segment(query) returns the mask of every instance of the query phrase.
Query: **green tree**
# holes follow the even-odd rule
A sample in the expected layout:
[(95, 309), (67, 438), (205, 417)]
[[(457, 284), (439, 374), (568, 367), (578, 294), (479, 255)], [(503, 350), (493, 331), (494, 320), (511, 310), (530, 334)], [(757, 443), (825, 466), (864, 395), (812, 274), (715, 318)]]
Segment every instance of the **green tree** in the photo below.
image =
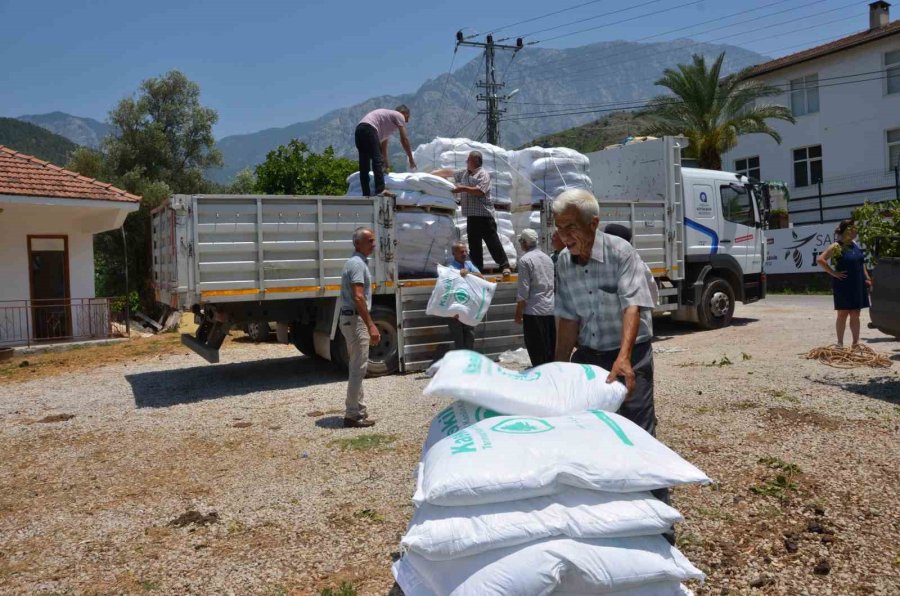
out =
[(241, 170), (236, 174), (235, 178), (226, 190), (227, 194), (254, 194), (257, 180), (254, 170), (248, 167)]
[[(129, 215), (124, 224), (127, 240), (130, 289), (138, 292), (145, 309), (153, 309), (153, 294), (151, 285), (152, 265), (150, 258), (150, 212), (173, 193), (199, 193), (213, 191), (214, 185), (203, 178), (203, 169), (222, 164), (221, 155), (214, 145), (212, 127), (217, 121), (216, 111), (199, 103), (199, 86), (177, 71), (171, 71), (162, 77), (148, 79), (142, 83), (137, 95), (123, 99), (109, 114), (108, 120), (114, 127), (113, 133), (103, 141), (101, 152), (80, 149), (74, 153), (67, 167), (84, 175), (103, 180), (143, 198), (139, 210)], [(125, 256), (121, 232), (117, 230), (97, 235), (94, 242), (97, 295), (112, 296), (125, 294), (124, 278)]]
[(139, 172), (141, 176), (150, 180), (165, 182), (177, 193), (193, 193), (205, 191), (208, 184), (203, 177), (203, 169), (222, 165), (222, 154), (216, 149), (212, 129), (218, 118), (217, 111), (199, 104), (200, 87), (176, 69), (161, 77), (148, 79), (142, 83), (138, 96), (123, 99), (109, 115), (109, 121), (114, 127), (114, 133), (105, 139), (104, 146), (112, 171), (119, 177), (131, 172)]
[(721, 169), (721, 155), (735, 146), (740, 135), (756, 133), (767, 134), (780, 144), (781, 136), (765, 122), (770, 118), (795, 123), (790, 110), (783, 106), (761, 104), (758, 100), (783, 94), (783, 90), (746, 78), (748, 68), (721, 79), (721, 70), (725, 55), (723, 51), (709, 68), (703, 55), (694, 55), (692, 63), (665, 70), (662, 77), (655, 84), (668, 88), (674, 94), (658, 96), (650, 102), (646, 113), (647, 125), (645, 134), (657, 136), (670, 135), (684, 135), (691, 141), (685, 154), (698, 160), (701, 168)]
[(309, 150), (306, 144), (295, 139), (267, 154), (266, 160), (255, 168), (256, 178), (256, 191), (268, 194), (277, 194), (342, 195), (346, 193), (346, 178), (357, 170), (357, 163), (349, 159), (336, 157), (331, 146), (327, 147), (322, 154), (317, 154)]

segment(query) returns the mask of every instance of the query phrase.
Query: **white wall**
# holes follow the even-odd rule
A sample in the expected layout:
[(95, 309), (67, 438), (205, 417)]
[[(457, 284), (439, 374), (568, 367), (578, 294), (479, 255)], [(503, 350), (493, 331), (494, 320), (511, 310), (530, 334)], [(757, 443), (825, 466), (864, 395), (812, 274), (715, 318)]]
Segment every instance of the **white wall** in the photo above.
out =
[[(735, 170), (735, 159), (760, 155), (761, 178), (765, 180), (781, 180), (791, 185), (791, 200), (816, 195), (816, 186), (794, 189), (793, 150), (810, 145), (821, 145), (823, 154), (823, 175), (825, 179), (884, 170), (888, 168), (886, 130), (900, 128), (900, 93), (886, 95), (886, 82), (882, 79), (849, 84), (833, 85), (859, 79), (871, 79), (879, 76), (878, 71), (883, 72), (883, 54), (900, 48), (900, 35), (769, 73), (756, 79), (788, 89), (790, 80), (818, 73), (820, 112), (797, 117), (796, 125), (779, 121), (769, 121), (770, 125), (782, 135), (782, 142), (779, 146), (770, 137), (758, 134), (742, 136), (737, 147), (723, 155), (723, 169)], [(870, 184), (866, 180), (878, 180), (875, 176), (864, 176), (856, 180), (833, 184), (847, 189), (882, 185)], [(781, 96), (767, 101), (790, 107), (789, 89)], [(857, 73), (875, 73), (852, 78), (833, 79)], [(893, 185), (893, 175), (886, 182)]]
[[(66, 235), (68, 239), (69, 267), (69, 290), (71, 299), (95, 297), (93, 239), (94, 231), (107, 225), (120, 209), (115, 206), (111, 209), (58, 206), (28, 205), (0, 202), (0, 272), (0, 301), (30, 299), (28, 252), (28, 235)], [(30, 324), (30, 313), (22, 302), (17, 310), (9, 309), (10, 304), (0, 302), (0, 342), (25, 336), (27, 332), (22, 328)], [(73, 335), (96, 333), (93, 327), (102, 328), (102, 322), (97, 319), (106, 317), (102, 308), (83, 307), (72, 311)]]

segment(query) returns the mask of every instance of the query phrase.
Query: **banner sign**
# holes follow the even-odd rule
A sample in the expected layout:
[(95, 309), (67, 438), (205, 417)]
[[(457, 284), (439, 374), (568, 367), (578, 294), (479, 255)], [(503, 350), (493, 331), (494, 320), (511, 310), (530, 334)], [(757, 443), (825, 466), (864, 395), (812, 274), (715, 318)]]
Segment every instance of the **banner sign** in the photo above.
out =
[(827, 249), (834, 241), (833, 237), (836, 223), (827, 223), (792, 227), (785, 229), (769, 230), (765, 232), (767, 246), (766, 251), (767, 255), (765, 269), (766, 274), (813, 273), (823, 271), (816, 263), (817, 257)]

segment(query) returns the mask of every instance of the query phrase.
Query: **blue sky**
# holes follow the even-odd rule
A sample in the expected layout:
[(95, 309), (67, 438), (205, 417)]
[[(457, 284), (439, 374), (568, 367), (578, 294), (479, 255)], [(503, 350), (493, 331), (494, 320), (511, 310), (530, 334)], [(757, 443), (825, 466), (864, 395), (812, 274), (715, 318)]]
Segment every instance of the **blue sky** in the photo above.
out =
[[(710, 29), (743, 22), (747, 25), (724, 30), (734, 35), (732, 43), (770, 55), (781, 55), (867, 28), (867, 2), (840, 0), (702, 0), (692, 3), (688, 0), (561, 0), (555, 3), (533, 0), (463, 0), (444, 2), (342, 0), (338, 2), (197, 0), (140, 2), (100, 0), (86, 1), (0, 0), (0, 69), (4, 79), (0, 92), (0, 117), (59, 110), (102, 120), (117, 101), (135, 91), (142, 80), (179, 68), (200, 85), (203, 103), (218, 110), (217, 137), (292, 124), (374, 96), (414, 91), (425, 80), (445, 73), (450, 65), (456, 31), (487, 33), (502, 26), (582, 4), (577, 8), (502, 30), (497, 36), (528, 33), (551, 27), (562, 27), (530, 36), (542, 47), (565, 48), (606, 40), (636, 40), (660, 33), (653, 41), (687, 36), (702, 41), (723, 36)], [(456, 67), (478, 55), (476, 50), (462, 48), (456, 58)], [(603, 27), (551, 40), (547, 38), (593, 27)], [(728, 18), (735, 13), (757, 8), (756, 12)]]

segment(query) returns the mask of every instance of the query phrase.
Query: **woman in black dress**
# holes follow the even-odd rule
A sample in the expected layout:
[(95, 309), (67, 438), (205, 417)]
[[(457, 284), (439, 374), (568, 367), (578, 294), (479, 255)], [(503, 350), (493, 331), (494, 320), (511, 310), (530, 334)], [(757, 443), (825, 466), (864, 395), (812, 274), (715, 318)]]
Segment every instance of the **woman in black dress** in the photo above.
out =
[(835, 230), (835, 242), (818, 257), (817, 262), (833, 279), (833, 287), (834, 307), (837, 312), (836, 328), (837, 336), (837, 345), (842, 348), (846, 323), (849, 317), (853, 348), (859, 345), (860, 325), (859, 317), (861, 309), (869, 307), (868, 289), (872, 282), (865, 265), (865, 254), (855, 240), (858, 231), (850, 219), (841, 221)]

